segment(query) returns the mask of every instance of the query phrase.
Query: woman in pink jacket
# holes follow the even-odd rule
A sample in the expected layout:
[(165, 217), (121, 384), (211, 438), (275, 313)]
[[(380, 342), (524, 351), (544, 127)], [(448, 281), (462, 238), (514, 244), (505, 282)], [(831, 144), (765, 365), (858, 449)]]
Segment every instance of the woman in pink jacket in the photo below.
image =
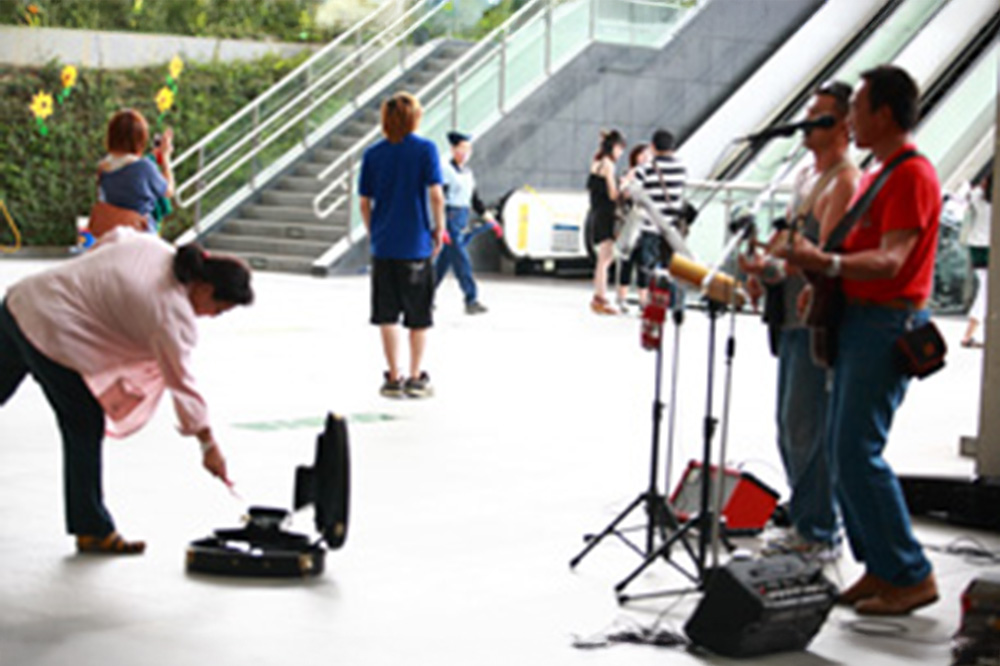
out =
[(228, 484), (225, 460), (209, 426), (205, 401), (197, 390), (189, 366), (197, 337), (196, 316), (214, 316), (253, 300), (249, 269), (238, 259), (210, 256), (195, 244), (176, 248), (156, 237), (129, 229), (114, 229), (91, 252), (12, 285), (0, 307), (0, 406), (6, 403), (29, 372), (40, 385), (56, 415), (63, 442), (66, 521), (69, 534), (75, 535), (79, 551), (137, 555), (143, 551), (145, 543), (121, 538), (103, 501), (101, 456), (104, 434), (123, 438), (146, 424), (165, 389), (171, 392), (181, 433), (199, 439), (205, 469)]

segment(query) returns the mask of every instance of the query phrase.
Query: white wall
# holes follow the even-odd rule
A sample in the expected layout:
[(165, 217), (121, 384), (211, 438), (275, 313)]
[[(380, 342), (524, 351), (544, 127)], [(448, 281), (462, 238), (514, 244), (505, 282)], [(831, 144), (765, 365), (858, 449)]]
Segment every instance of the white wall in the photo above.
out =
[(0, 26), (0, 64), (26, 66), (39, 65), (55, 58), (62, 63), (92, 68), (130, 68), (162, 64), (178, 54), (187, 61), (205, 62), (217, 59), (224, 61), (256, 59), (270, 52), (288, 56), (306, 49), (315, 49), (315, 45), (188, 37), (181, 36), (67, 29)]

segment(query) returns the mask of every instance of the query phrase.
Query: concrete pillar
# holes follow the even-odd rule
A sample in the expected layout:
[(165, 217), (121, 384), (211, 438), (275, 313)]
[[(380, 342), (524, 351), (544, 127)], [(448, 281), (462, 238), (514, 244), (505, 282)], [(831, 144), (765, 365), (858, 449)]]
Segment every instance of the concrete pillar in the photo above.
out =
[[(1000, 184), (998, 169), (1000, 163), (994, 158), (993, 200), (990, 237), (991, 259), (985, 333), (986, 346), (983, 357), (983, 378), (980, 399), (980, 410), (978, 434), (976, 445), (976, 473), (981, 478), (990, 478), (1000, 480), (1000, 411), (998, 403), (1000, 399), (1000, 254), (997, 250), (1000, 246), (1000, 207), (997, 203)], [(1000, 133), (994, 133), (994, 157), (1000, 147)], [(997, 104), (997, 127), (1000, 127), (1000, 104)]]

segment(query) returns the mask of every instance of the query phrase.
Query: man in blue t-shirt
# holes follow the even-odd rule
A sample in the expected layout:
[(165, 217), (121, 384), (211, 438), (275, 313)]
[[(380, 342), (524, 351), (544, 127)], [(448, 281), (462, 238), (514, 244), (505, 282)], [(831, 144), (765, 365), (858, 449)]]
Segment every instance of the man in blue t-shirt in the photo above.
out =
[[(419, 102), (409, 93), (398, 93), (384, 102), (381, 111), (383, 131), (386, 137), (366, 150), (362, 162), (359, 187), (361, 213), (370, 237), (372, 259), (372, 306), (371, 323), (379, 326), (388, 369), (380, 392), (386, 397), (429, 397), (432, 393), (429, 376), (421, 367), (427, 331), (432, 325), (434, 282), (433, 258), (441, 248), (444, 228), (444, 202), (440, 164), (436, 145), (414, 134), (423, 113)], [(410, 353), (410, 376), (406, 379), (399, 370), (398, 357), (400, 315), (409, 331)]]

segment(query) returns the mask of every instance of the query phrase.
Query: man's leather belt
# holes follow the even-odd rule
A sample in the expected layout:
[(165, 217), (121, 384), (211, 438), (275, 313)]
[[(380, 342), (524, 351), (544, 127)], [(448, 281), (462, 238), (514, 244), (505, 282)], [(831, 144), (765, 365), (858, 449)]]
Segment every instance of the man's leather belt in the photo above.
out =
[(915, 301), (911, 299), (903, 298), (897, 298), (884, 301), (877, 301), (872, 299), (853, 297), (847, 297), (846, 302), (848, 305), (873, 307), (880, 307), (897, 310), (922, 310), (927, 306), (928, 300)]

